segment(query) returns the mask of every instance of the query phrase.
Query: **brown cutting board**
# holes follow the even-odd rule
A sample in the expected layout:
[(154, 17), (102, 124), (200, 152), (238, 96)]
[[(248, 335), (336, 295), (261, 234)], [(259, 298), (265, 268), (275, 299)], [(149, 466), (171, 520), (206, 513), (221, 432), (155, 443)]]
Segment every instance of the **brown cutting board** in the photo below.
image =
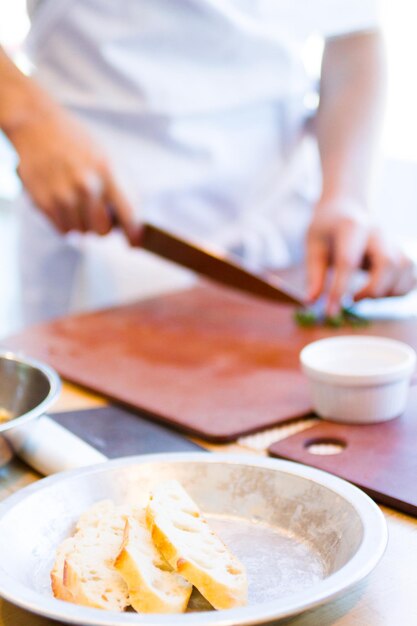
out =
[[(272, 445), (269, 450), (270, 455), (303, 463), (335, 474), (357, 485), (377, 501), (410, 514), (417, 515), (417, 386), (410, 388), (410, 395), (407, 410), (401, 417), (385, 423), (369, 425), (347, 425), (328, 422), (323, 420), (311, 428)], [(336, 442), (347, 446), (338, 454), (324, 456), (310, 453), (308, 447), (311, 443)]]
[[(104, 311), (69, 317), (33, 328), (4, 342), (10, 349), (20, 349), (53, 365), (64, 378), (101, 393), (114, 400), (144, 411), (150, 416), (212, 441), (224, 442), (310, 412), (308, 389), (298, 367), (299, 349), (314, 339), (342, 332), (329, 329), (299, 329), (293, 321), (293, 309), (246, 296), (218, 287), (204, 285), (186, 291)], [(365, 332), (402, 338), (417, 346), (417, 328), (415, 323), (377, 323)]]
[(7, 346), (43, 360), (55, 367), (64, 378), (103, 394), (114, 400), (144, 411), (150, 416), (212, 441), (229, 441), (239, 436), (310, 412), (311, 406), (304, 378), (281, 349), (276, 307), (259, 303), (255, 300), (232, 295), (225, 291), (200, 288), (100, 312), (69, 317), (33, 328), (7, 341)]

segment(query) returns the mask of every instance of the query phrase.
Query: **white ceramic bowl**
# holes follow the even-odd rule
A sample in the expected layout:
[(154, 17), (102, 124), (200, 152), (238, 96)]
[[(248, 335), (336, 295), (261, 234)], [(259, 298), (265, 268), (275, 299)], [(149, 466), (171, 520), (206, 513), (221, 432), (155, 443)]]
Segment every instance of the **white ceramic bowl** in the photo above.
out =
[(398, 341), (381, 337), (359, 336), (340, 336), (316, 341), (306, 346), (300, 353), (302, 369), (309, 379), (314, 409), (319, 416), (335, 421), (357, 423), (367, 423), (387, 421), (402, 414), (406, 406), (410, 380), (416, 365), (416, 352), (406, 344)]

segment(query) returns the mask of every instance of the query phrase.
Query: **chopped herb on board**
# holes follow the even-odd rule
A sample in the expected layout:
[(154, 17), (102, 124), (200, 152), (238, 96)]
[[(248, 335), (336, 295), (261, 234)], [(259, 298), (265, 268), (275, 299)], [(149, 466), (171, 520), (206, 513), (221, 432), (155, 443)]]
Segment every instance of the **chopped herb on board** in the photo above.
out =
[(359, 316), (349, 308), (342, 308), (341, 312), (338, 315), (330, 317), (319, 315), (310, 309), (306, 308), (307, 309), (299, 309), (295, 311), (294, 318), (295, 322), (301, 327), (309, 328), (307, 327), (326, 326), (336, 328), (346, 327), (347, 326), (353, 328), (361, 328), (369, 325), (369, 321)]
[(294, 319), (297, 324), (302, 327), (308, 327), (315, 326), (318, 321), (318, 316), (312, 311), (308, 309), (297, 309), (294, 314)]

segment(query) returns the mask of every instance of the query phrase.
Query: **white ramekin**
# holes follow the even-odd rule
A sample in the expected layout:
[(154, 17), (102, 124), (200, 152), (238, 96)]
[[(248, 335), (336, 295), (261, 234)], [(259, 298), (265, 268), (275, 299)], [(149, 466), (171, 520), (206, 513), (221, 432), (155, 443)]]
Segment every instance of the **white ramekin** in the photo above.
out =
[(410, 381), (416, 365), (416, 353), (409, 345), (398, 341), (381, 337), (363, 336), (340, 336), (316, 341), (306, 346), (300, 353), (300, 359), (303, 371), (307, 375), (311, 389), (313, 406), (317, 414), (324, 418), (339, 422), (366, 423), (387, 421), (402, 414), (406, 405)]

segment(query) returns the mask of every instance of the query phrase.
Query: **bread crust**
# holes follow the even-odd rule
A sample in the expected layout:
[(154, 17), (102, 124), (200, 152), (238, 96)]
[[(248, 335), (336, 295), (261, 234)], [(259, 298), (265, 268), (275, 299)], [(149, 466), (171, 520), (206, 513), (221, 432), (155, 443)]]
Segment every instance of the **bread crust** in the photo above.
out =
[(68, 538), (61, 544), (57, 550), (56, 559), (50, 575), (53, 595), (58, 599), (69, 602), (75, 602), (69, 589), (65, 586), (63, 581), (64, 575), (64, 569), (66, 554), (73, 548), (74, 542), (74, 538)]

